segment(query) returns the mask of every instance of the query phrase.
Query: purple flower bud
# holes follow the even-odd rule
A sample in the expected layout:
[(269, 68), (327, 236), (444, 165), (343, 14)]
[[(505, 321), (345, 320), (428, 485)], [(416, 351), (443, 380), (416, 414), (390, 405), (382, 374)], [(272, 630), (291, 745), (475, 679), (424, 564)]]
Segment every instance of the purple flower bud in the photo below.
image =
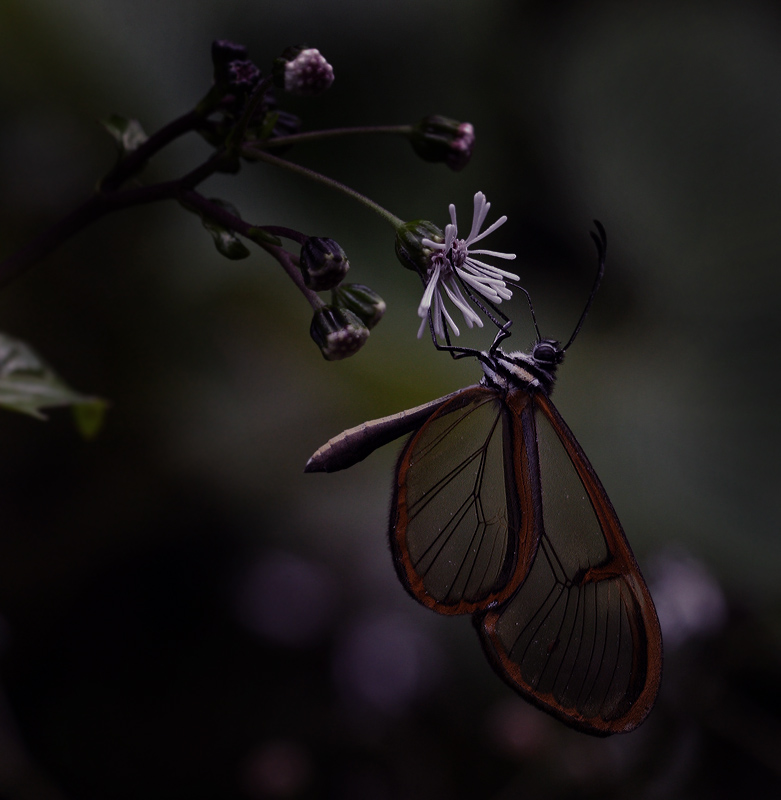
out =
[(343, 250), (338, 243), (331, 239), (318, 237), (309, 237), (304, 243), (301, 249), (299, 263), (303, 276), (305, 284), (314, 291), (324, 291), (336, 287), (346, 275), (349, 269), (349, 262)]
[(276, 86), (289, 93), (301, 96), (317, 96), (329, 89), (334, 80), (333, 68), (317, 49), (303, 46), (289, 47), (281, 57), (275, 60), (272, 72)]
[(320, 349), (326, 360), (340, 360), (355, 354), (365, 343), (369, 336), (369, 330), (355, 314), (347, 309), (324, 306), (315, 312), (310, 328), (310, 335)]
[(261, 76), (261, 72), (251, 60), (237, 60), (230, 62), (227, 66), (227, 82), (229, 86), (247, 91), (251, 91), (257, 84)]
[(358, 316), (370, 330), (380, 321), (386, 310), (386, 305), (383, 299), (375, 292), (367, 286), (359, 284), (343, 284), (333, 291), (332, 296), (333, 306), (349, 310)]
[(228, 82), (228, 68), (231, 62), (247, 60), (248, 56), (246, 47), (234, 43), (226, 40), (217, 40), (212, 43), (211, 56), (214, 69), (214, 77), (215, 83), (224, 84)]
[(418, 155), (425, 160), (435, 162), (443, 162), (455, 172), (464, 168), (470, 160), (475, 141), (474, 128), (469, 122), (459, 122), (436, 114), (425, 118), (416, 125), (410, 139), (412, 145)]

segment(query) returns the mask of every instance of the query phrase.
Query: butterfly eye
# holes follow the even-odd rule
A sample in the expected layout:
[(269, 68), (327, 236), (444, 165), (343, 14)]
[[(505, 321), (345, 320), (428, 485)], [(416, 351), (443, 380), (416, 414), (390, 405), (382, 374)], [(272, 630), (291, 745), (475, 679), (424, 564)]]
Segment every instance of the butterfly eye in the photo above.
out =
[(561, 352), (557, 342), (550, 340), (542, 340), (534, 345), (532, 352), (532, 356), (534, 360), (540, 363), (548, 365), (557, 364), (561, 362)]

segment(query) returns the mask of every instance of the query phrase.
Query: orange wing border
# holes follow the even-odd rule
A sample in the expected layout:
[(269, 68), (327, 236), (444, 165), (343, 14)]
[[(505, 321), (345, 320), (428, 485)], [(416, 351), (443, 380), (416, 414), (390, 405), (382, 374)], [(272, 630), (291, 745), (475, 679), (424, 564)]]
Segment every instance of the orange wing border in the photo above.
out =
[[(521, 425), (525, 415), (531, 413), (535, 404), (553, 427), (585, 488), (593, 508), (610, 554), (609, 562), (588, 571), (582, 579), (583, 583), (613, 576), (622, 576), (640, 614), (630, 613), (630, 603), (622, 597), (631, 625), (635, 646), (632, 658), (634, 696), (629, 698), (627, 711), (614, 718), (586, 717), (561, 706), (552, 695), (539, 692), (523, 680), (519, 665), (509, 658), (496, 634), (496, 625), (507, 602), (475, 614), (474, 621), (486, 654), (494, 669), (508, 684), (536, 706), (552, 714), (570, 726), (590, 734), (601, 736), (633, 730), (644, 721), (654, 704), (660, 686), (663, 656), (661, 632), (653, 601), (612, 504), (588, 459), (569, 428), (550, 400), (542, 393), (532, 394), (524, 391), (513, 394), (508, 401)], [(539, 476), (531, 486), (536, 497), (540, 497)], [(541, 500), (535, 500), (537, 507), (541, 508)], [(538, 530), (534, 535), (538, 540), (541, 534)]]
[(530, 510), (533, 504), (529, 451), (524, 442), (516, 440), (516, 427), (510, 424), (511, 438), (503, 436), (504, 462), (506, 482), (505, 491), (508, 497), (514, 495), (517, 499), (517, 509), (508, 515), (508, 519), (517, 519), (517, 531), (508, 531), (508, 541), (515, 551), (509, 560), (513, 562), (505, 581), (486, 597), (478, 601), (466, 601), (462, 599), (454, 603), (444, 603), (426, 593), (422, 577), (416, 572), (410, 556), (407, 541), (408, 515), (406, 489), (407, 475), (411, 467), (411, 454), (420, 438), (425, 435), (428, 425), (440, 417), (455, 412), (480, 397), (495, 398), (502, 402), (501, 413), (506, 415), (510, 413), (503, 395), (496, 390), (481, 385), (463, 390), (436, 410), (407, 441), (401, 453), (395, 470), (390, 514), (389, 535), (391, 550), (398, 577), (408, 593), (425, 606), (441, 614), (452, 615), (474, 614), (502, 603), (513, 595), (526, 577), (534, 560), (538, 543), (534, 536), (535, 527)]

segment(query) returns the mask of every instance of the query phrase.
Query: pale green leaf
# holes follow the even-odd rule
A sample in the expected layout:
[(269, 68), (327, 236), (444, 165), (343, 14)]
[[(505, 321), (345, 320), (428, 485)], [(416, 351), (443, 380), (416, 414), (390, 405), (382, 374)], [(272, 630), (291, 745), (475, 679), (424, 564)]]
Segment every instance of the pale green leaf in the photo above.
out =
[[(202, 221), (204, 226), (214, 238), (215, 246), (220, 253), (231, 260), (239, 260), (247, 257), (251, 254), (249, 250), (234, 232), (202, 214)], [(223, 208), (235, 217), (240, 218), (238, 210), (229, 202), (216, 198), (210, 198), (210, 202)]]
[(86, 437), (94, 436), (99, 428), (107, 405), (104, 400), (77, 392), (65, 384), (27, 343), (0, 332), (0, 408), (19, 412), (41, 419), (45, 419), (42, 409), (64, 406), (73, 407), (78, 429)]
[(135, 150), (148, 139), (139, 121), (134, 119), (129, 119), (112, 113), (107, 119), (100, 121), (103, 126), (117, 142), (122, 154), (127, 155)]

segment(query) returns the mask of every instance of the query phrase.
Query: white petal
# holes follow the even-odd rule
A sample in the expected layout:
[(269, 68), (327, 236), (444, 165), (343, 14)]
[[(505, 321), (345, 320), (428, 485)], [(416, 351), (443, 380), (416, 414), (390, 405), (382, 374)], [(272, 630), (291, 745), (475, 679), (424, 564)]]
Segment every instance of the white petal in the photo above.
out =
[(461, 277), (465, 283), (471, 286), (476, 292), (492, 302), (501, 302), (502, 298), (494, 288), (489, 285), (483, 284), (472, 276), (465, 275)]
[[(471, 234), (467, 241), (470, 244), (479, 241), (494, 231), (506, 222), (508, 217), (502, 216), (491, 225), (484, 231), (478, 235), (473, 235)], [(486, 207), (490, 207), (489, 203)], [(473, 233), (477, 234), (477, 230)]]
[(435, 308), (433, 312), (433, 318), (435, 335), (443, 339), (445, 338), (445, 330), (443, 324), (444, 319), (450, 327), (456, 336), (460, 336), (460, 331), (452, 318), (448, 312), (443, 302), (439, 293), (435, 294)]
[(492, 265), (482, 262), (472, 258), (467, 258), (463, 268), (471, 267), (475, 273), (481, 273), (491, 277), (501, 277), (512, 280), (520, 280), (519, 276), (513, 273), (498, 269)]
[(442, 287), (448, 295), (450, 299), (462, 313), (465, 317), (475, 313), (471, 308), (462, 293), (460, 287), (452, 280), (442, 282)]
[(507, 260), (515, 260), (516, 255), (511, 253), (503, 253), (496, 251), (477, 249), (471, 249), (470, 247), (469, 252), (470, 255), (489, 255), (493, 257), (501, 258)]
[(425, 290), (418, 309), (418, 315), (422, 317), (427, 313), (432, 303), (432, 298), (440, 276), (440, 269), (438, 264), (437, 264)]
[(462, 276), (462, 280), (480, 294), (491, 301), (501, 302), (502, 296), (499, 292), (500, 287), (496, 287), (482, 283), (472, 276)]
[(466, 242), (474, 241), (487, 215), (490, 208), (490, 203), (486, 202), (485, 195), (481, 192), (474, 194), (474, 207), (472, 228)]
[(461, 292), (460, 287), (456, 284), (455, 279), (451, 279), (442, 283), (442, 285), (453, 303), (458, 307), (464, 317), (465, 321), (470, 328), (476, 323), (479, 327), (483, 327), (482, 319), (472, 307), (468, 303)]
[(456, 238), (457, 234), (457, 227), (451, 224), (447, 224), (445, 230), (445, 246), (444, 248), (446, 252), (450, 250)]
[(475, 280), (492, 287), (504, 286), (505, 282), (502, 278), (487, 274), (482, 271), (468, 268), (457, 268), (457, 273), (461, 278), (466, 279), (467, 277), (471, 280)]
[[(460, 331), (458, 327), (453, 319), (448, 312), (443, 302), (442, 307), (442, 316), (444, 316), (448, 324), (456, 336), (460, 336)], [(444, 338), (444, 332), (440, 335)]]

